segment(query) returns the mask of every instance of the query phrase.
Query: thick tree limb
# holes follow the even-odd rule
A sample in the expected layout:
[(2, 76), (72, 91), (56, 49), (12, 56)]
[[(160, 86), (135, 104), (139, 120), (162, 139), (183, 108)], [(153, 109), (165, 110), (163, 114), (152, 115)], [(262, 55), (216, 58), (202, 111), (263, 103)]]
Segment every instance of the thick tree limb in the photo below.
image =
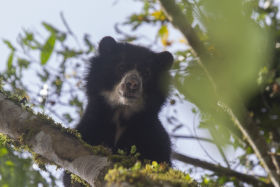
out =
[[(228, 113), (234, 123), (239, 129), (242, 133), (245, 138), (253, 149), (264, 168), (268, 174), (272, 182), (275, 187), (280, 187), (280, 177), (277, 173), (277, 171), (271, 158), (268, 154), (270, 150), (268, 148), (267, 144), (263, 138), (258, 138), (261, 136), (257, 133), (259, 132), (257, 126), (251, 127), (251, 125), (243, 125), (240, 121), (230, 108), (226, 104), (219, 100), (218, 106), (222, 108), (226, 112)], [(206, 50), (201, 42), (198, 38), (194, 30), (188, 22), (186, 17), (176, 3), (175, 0), (159, 0), (167, 16), (173, 25), (178, 28), (189, 42), (190, 46), (193, 50), (195, 55), (196, 55), (202, 59), (203, 62), (207, 54)], [(211, 75), (201, 61), (202, 60), (198, 60), (198, 62), (202, 68), (205, 72), (211, 83), (215, 91), (217, 86)]]
[[(54, 124), (54, 122), (48, 119), (43, 119), (47, 116), (39, 116), (32, 113), (23, 108), (18, 104), (8, 99), (5, 95), (0, 92), (0, 133), (5, 134), (12, 139), (19, 142), (23, 145), (27, 145), (29, 149), (47, 159), (50, 163), (54, 163), (71, 172), (77, 175), (86, 181), (92, 186), (116, 186), (123, 187), (121, 186), (130, 187), (137, 186), (139, 181), (134, 184), (129, 181), (124, 181), (117, 178), (112, 181), (108, 182), (104, 180), (104, 176), (108, 173), (109, 169), (113, 168), (113, 164), (107, 157), (103, 156), (95, 155), (90, 147), (76, 137), (68, 133), (64, 133), (65, 129)], [(159, 177), (158, 180), (156, 172), (151, 174), (145, 173), (140, 175), (146, 182), (152, 186), (176, 186), (181, 183), (184, 185), (188, 184), (191, 186), (198, 186), (195, 181), (185, 181), (181, 180), (174, 183), (174, 179), (164, 180)], [(133, 170), (131, 172), (130, 180), (135, 179), (137, 181), (139, 176), (134, 176)], [(119, 176), (125, 180), (127, 176), (123, 176), (120, 171)], [(158, 176), (162, 176), (161, 172)]]
[(89, 148), (85, 147), (82, 142), (75, 137), (65, 133), (62, 133), (60, 129), (47, 121), (40, 118), (22, 108), (6, 98), (3, 94), (0, 93), (0, 132), (7, 135), (11, 138), (18, 141), (23, 139), (23, 143), (27, 145), (36, 153), (64, 168), (86, 180), (91, 186), (100, 185), (103, 181), (103, 174), (111, 165), (107, 158), (101, 156), (93, 155)]
[(172, 157), (173, 158), (180, 161), (199, 167), (212, 171), (216, 173), (221, 176), (224, 176), (235, 177), (242, 181), (246, 182), (246, 183), (255, 185), (256, 186), (271, 186), (267, 184), (260, 180), (256, 177), (238, 172), (224, 167), (213, 164), (208, 162), (193, 158), (190, 157), (176, 152), (173, 152)]
[[(93, 186), (101, 186), (105, 184), (104, 180), (104, 175), (113, 164), (107, 160), (107, 157), (93, 155), (92, 151), (75, 137), (65, 133), (61, 132), (61, 129), (55, 126), (48, 121), (44, 120), (25, 110), (20, 106), (9, 100), (4, 95), (0, 93), (0, 132), (7, 135), (13, 139), (23, 141), (24, 144), (28, 145), (31, 150), (49, 160), (79, 176)], [(218, 166), (185, 156), (178, 154), (174, 154), (174, 158), (190, 164), (204, 168), (225, 175), (238, 177), (244, 181), (253, 184), (262, 183), (258, 180), (251, 176), (243, 174)], [(133, 186), (128, 183), (124, 183), (123, 186)]]

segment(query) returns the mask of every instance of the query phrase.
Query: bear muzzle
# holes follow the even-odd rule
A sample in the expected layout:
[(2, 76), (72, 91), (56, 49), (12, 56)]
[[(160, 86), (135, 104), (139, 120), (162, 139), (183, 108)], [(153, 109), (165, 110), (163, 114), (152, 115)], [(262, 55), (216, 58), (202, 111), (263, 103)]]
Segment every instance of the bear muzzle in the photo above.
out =
[(121, 81), (121, 85), (120, 88), (119, 93), (121, 96), (126, 98), (130, 100), (131, 99), (135, 99), (139, 98), (142, 94), (142, 79), (138, 72), (135, 70), (131, 71), (126, 73)]

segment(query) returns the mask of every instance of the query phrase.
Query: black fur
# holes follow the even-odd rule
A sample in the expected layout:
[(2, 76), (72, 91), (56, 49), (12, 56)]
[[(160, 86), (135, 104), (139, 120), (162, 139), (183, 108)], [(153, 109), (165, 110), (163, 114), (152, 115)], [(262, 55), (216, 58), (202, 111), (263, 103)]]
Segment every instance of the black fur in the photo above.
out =
[[(158, 118), (158, 114), (165, 100), (168, 93), (169, 79), (168, 71), (173, 63), (173, 56), (168, 52), (156, 53), (146, 48), (126, 43), (119, 43), (110, 37), (104, 37), (99, 44), (99, 54), (92, 58), (88, 74), (86, 78), (87, 83), (86, 85), (88, 101), (88, 105), (82, 118), (76, 129), (81, 133), (83, 139), (88, 143), (92, 145), (103, 145), (111, 148), (115, 153), (119, 148), (129, 152), (132, 145), (136, 145), (137, 151), (141, 154), (140, 159), (146, 159), (170, 163), (170, 156), (171, 150), (169, 137)], [(141, 95), (142, 100), (141, 105), (143, 107), (138, 107), (138, 104), (133, 105), (113, 104), (104, 96), (104, 92), (111, 92), (115, 86), (119, 84), (125, 74), (134, 69), (139, 75), (139, 81), (142, 86), (142, 92), (138, 91)], [(118, 121), (120, 127), (125, 129), (116, 143), (115, 137), (117, 126), (116, 121)], [(126, 117), (125, 113), (129, 113)]]

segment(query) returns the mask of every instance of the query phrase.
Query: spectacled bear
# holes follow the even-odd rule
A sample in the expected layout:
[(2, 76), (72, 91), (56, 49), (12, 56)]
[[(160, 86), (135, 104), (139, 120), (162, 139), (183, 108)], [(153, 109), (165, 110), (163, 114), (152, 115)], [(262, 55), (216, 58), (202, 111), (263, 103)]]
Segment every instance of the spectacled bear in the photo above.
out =
[(90, 64), (89, 71), (86, 78), (86, 88), (88, 100), (88, 104), (84, 114), (80, 122), (76, 128), (81, 134), (83, 140), (92, 145), (103, 145), (109, 147), (115, 152), (119, 149), (129, 151), (132, 145), (136, 146), (137, 150), (140, 154), (140, 159), (145, 159), (154, 160), (158, 162), (166, 162), (170, 164), (170, 158), (171, 150), (169, 137), (158, 118), (158, 114), (167, 97), (170, 77), (168, 72), (173, 62), (173, 58), (172, 54), (166, 51), (158, 53), (152, 51), (144, 47), (134, 45), (127, 43), (116, 42), (112, 37), (107, 36), (100, 41), (97, 55), (91, 59)]

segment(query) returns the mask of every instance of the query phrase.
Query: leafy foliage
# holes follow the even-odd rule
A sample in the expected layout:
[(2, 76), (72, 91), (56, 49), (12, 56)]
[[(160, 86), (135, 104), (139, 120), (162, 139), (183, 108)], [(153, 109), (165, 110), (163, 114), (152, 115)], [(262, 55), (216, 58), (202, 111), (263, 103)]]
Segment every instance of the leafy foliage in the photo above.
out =
[[(194, 1), (182, 0), (176, 2), (186, 16), (186, 21), (192, 26), (200, 40), (207, 50), (206, 59), (203, 55), (199, 60), (192, 50), (180, 50), (175, 52), (176, 56), (175, 64), (173, 67), (174, 83), (184, 98), (196, 105), (199, 109), (200, 123), (199, 127), (208, 130), (220, 153), (229, 168), (234, 167), (227, 160), (222, 147), (231, 146), (236, 150), (244, 150), (243, 154), (240, 158), (238, 165), (243, 165), (247, 171), (252, 171), (261, 166), (254, 157), (255, 153), (248, 143), (243, 140), (244, 136), (234, 124), (232, 120), (217, 104), (220, 101), (226, 102), (243, 124), (260, 128), (259, 134), (263, 134), (268, 144), (273, 151), (275, 155), (279, 152), (279, 125), (278, 125), (279, 112), (276, 106), (279, 105), (277, 97), (278, 90), (278, 70), (277, 66), (278, 62), (277, 57), (279, 46), (275, 48), (274, 44), (277, 43), (278, 34), (274, 37), (272, 33), (279, 33), (278, 30), (279, 18), (277, 18), (278, 9), (277, 5), (268, 1), (259, 1), (255, 0), (249, 1), (206, 1), (200, 0)], [(158, 18), (156, 26), (161, 40), (166, 40), (166, 33), (171, 33), (173, 29), (169, 24), (169, 20), (162, 21)], [(142, 1), (146, 3), (139, 16), (152, 11), (157, 13), (160, 9), (154, 1)], [(228, 177), (206, 177), (212, 180), (221, 182), (221, 184), (231, 181), (238, 186), (242, 185), (238, 180)], [(169, 42), (167, 46), (171, 47), (177, 44), (176, 40), (171, 40), (169, 37)], [(154, 23), (145, 20), (141, 23), (147, 23), (155, 27)], [(186, 125), (179, 125), (176, 130), (177, 131)], [(127, 23), (131, 23), (133, 26), (134, 21), (130, 19)], [(137, 29), (141, 26), (138, 22)], [(136, 28), (132, 26), (132, 31)]]
[(50, 186), (47, 182), (41, 175), (39, 171), (32, 168), (32, 159), (28, 158), (27, 157), (22, 155), (17, 153), (17, 154), (9, 148), (6, 147), (0, 144), (0, 186), (20, 186), (37, 187), (39, 184), (46, 187), (46, 186)]
[[(43, 109), (48, 112), (54, 114), (59, 121), (65, 124), (77, 122), (83, 111), (83, 103), (81, 100), (83, 94), (80, 90), (84, 88), (82, 82), (86, 63), (83, 58), (88, 59), (88, 54), (94, 52), (96, 46), (90, 42), (89, 35), (85, 35), (84, 40), (85, 44), (84, 48), (78, 49), (72, 48), (68, 43), (76, 41), (67, 31), (61, 31), (44, 21), (42, 24), (44, 29), (50, 34), (46, 37), (43, 40), (33, 32), (24, 30), (22, 34), (19, 35), (18, 46), (14, 47), (12, 43), (5, 39), (4, 42), (11, 51), (11, 52), (7, 61), (7, 67), (6, 71), (2, 72), (0, 76), (5, 84), (5, 88), (29, 99), (35, 109), (39, 110)], [(59, 108), (63, 107), (69, 109), (68, 105), (73, 106), (67, 114), (57, 112), (55, 108)], [(35, 82), (30, 80), (26, 80), (26, 75), (32, 75), (33, 80), (40, 80), (40, 82)], [(49, 62), (52, 56), (59, 61), (56, 63)], [(52, 108), (52, 110), (46, 110), (46, 108)]]

